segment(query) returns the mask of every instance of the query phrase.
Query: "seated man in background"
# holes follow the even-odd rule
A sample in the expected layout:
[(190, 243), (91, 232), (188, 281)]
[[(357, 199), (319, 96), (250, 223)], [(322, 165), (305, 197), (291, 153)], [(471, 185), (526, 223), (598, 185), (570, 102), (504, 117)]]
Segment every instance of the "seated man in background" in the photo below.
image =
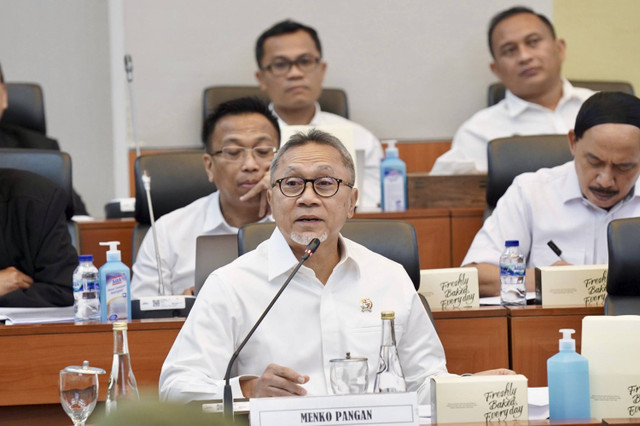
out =
[[(608, 263), (607, 227), (610, 220), (640, 216), (640, 194), (634, 192), (640, 173), (640, 99), (620, 92), (600, 92), (588, 99), (579, 111), (574, 129), (568, 133), (570, 146), (574, 160), (560, 166), (518, 176), (499, 201), (496, 208), (476, 236), (463, 262), (464, 266), (475, 266), (479, 270), (480, 296), (494, 296), (499, 294), (500, 284), (498, 263), (506, 240), (518, 240), (527, 261), (526, 282), (527, 291), (535, 291), (534, 267), (569, 264), (586, 265)], [(546, 245), (552, 239), (562, 251), (562, 260)]]
[(321, 111), (317, 101), (320, 96), (327, 65), (322, 59), (322, 49), (317, 32), (312, 28), (290, 20), (286, 20), (276, 24), (261, 34), (256, 43), (255, 52), (258, 69), (255, 74), (262, 90), (266, 92), (271, 100), (270, 107), (278, 117), (281, 127), (290, 125), (333, 126), (345, 126), (353, 130), (354, 149), (364, 150), (365, 155), (364, 174), (359, 207), (374, 208), (380, 204), (380, 162), (383, 156), (382, 147), (378, 139), (370, 132), (362, 126), (335, 114)]
[[(57, 140), (49, 138), (45, 135), (35, 131), (9, 124), (0, 122), (0, 148), (37, 149), (60, 150)], [(8, 107), (8, 98), (7, 91), (1, 66), (0, 67), (0, 119), (1, 121), (4, 112)], [(74, 212), (75, 215), (89, 215), (83, 201), (74, 188), (73, 196)]]
[(78, 263), (77, 253), (72, 245), (66, 222), (65, 211), (68, 204), (68, 196), (63, 189), (44, 177), (25, 171), (10, 169), (0, 169), (0, 307), (40, 307), (69, 306), (73, 304), (72, 274)]
[[(254, 397), (331, 394), (327, 378), (330, 359), (343, 357), (346, 352), (369, 358), (369, 391), (374, 386), (381, 336), (381, 311), (395, 310), (396, 343), (409, 391), (417, 391), (420, 404), (428, 403), (430, 376), (448, 375), (443, 347), (410, 279), (402, 266), (339, 235), (346, 219), (353, 216), (359, 190), (353, 188), (355, 176), (354, 162), (338, 138), (315, 129), (306, 133), (297, 133), (279, 150), (271, 166), (271, 187), (267, 194), (277, 228), (269, 239), (250, 252), (210, 275), (163, 365), (159, 385), (161, 398), (188, 402), (222, 397), (226, 366), (235, 350), (297, 264), (308, 244), (317, 237), (321, 242), (317, 250), (299, 270), (240, 354), (231, 371), (234, 397)], [(362, 296), (370, 297), (371, 309), (362, 308)], [(509, 370), (491, 370), (495, 374), (510, 374)]]
[(572, 127), (581, 104), (595, 92), (588, 89), (574, 87), (565, 79), (561, 77), (561, 67), (565, 57), (565, 40), (557, 39), (552, 23), (544, 16), (524, 7), (514, 7), (498, 14), (491, 20), (488, 35), (489, 48), (494, 61), (489, 66), (506, 88), (505, 98), (495, 105), (477, 112), (459, 128), (453, 139), (451, 149), (436, 160), (431, 174), (487, 173), (487, 144), (493, 139), (518, 135), (555, 134), (566, 134)]
[[(280, 142), (280, 131), (278, 122), (264, 103), (254, 98), (242, 98), (220, 104), (204, 123), (202, 134), (205, 150), (203, 155), (204, 167), (210, 181), (216, 185), (217, 191), (190, 204), (163, 216), (156, 223), (159, 250), (161, 254), (163, 281), (167, 289), (167, 294), (193, 294), (195, 277), (195, 259), (196, 239), (200, 235), (236, 234), (242, 225), (259, 221), (271, 221), (266, 202), (266, 191), (269, 167)], [(152, 232), (147, 232), (133, 266), (132, 297), (153, 296), (158, 295), (158, 273)]]

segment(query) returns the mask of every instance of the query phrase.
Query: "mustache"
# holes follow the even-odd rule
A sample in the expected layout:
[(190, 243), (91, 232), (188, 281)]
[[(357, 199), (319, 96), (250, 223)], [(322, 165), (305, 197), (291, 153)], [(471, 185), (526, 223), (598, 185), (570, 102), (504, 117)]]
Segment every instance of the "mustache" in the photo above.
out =
[(617, 195), (619, 192), (618, 190), (614, 190), (610, 189), (595, 187), (589, 187), (590, 191), (600, 194), (605, 195), (609, 195), (609, 196), (613, 195)]

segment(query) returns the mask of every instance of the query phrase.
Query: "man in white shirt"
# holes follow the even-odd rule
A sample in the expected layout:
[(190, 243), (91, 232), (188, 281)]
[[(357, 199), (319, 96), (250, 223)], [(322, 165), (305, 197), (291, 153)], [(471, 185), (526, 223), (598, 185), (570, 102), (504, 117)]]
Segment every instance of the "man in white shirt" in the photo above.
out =
[[(221, 104), (206, 120), (203, 127), (203, 141), (206, 149), (203, 158), (204, 166), (209, 179), (217, 187), (217, 191), (190, 204), (163, 216), (156, 223), (159, 249), (161, 253), (163, 281), (169, 294), (193, 294), (195, 277), (195, 258), (196, 240), (199, 235), (236, 234), (242, 225), (259, 221), (271, 221), (266, 200), (269, 167), (280, 142), (280, 131), (278, 122), (266, 105), (255, 98), (241, 98)], [(132, 297), (153, 296), (158, 295), (158, 279), (156, 259), (152, 233), (148, 232), (141, 245), (133, 268)]]
[[(330, 394), (329, 364), (331, 359), (344, 357), (346, 352), (368, 358), (370, 392), (376, 375), (381, 337), (381, 311), (395, 310), (396, 342), (409, 391), (417, 391), (420, 403), (428, 403), (429, 377), (448, 374), (442, 345), (409, 277), (402, 266), (340, 236), (339, 232), (347, 219), (353, 216), (358, 192), (353, 186), (355, 177), (353, 161), (340, 141), (325, 132), (313, 130), (306, 134), (295, 135), (278, 151), (271, 168), (271, 187), (267, 194), (277, 227), (270, 239), (260, 244), (258, 248), (215, 272), (209, 277), (163, 365), (159, 385), (161, 398), (186, 401), (221, 398), (226, 367), (232, 355), (303, 255), (306, 246), (316, 237), (321, 241), (317, 250), (300, 269), (237, 358), (231, 371), (233, 396), (258, 397)], [(493, 374), (509, 374), (509, 370), (493, 370)]]
[(488, 36), (489, 48), (494, 61), (490, 65), (492, 71), (507, 88), (505, 98), (495, 105), (477, 112), (459, 128), (453, 139), (451, 149), (437, 159), (430, 173), (441, 175), (450, 174), (487, 173), (487, 144), (493, 139), (515, 135), (566, 134), (572, 127), (581, 104), (594, 92), (590, 90), (573, 87), (566, 79), (561, 78), (561, 66), (565, 56), (566, 45), (564, 40), (557, 38), (551, 22), (544, 16), (524, 7), (514, 7), (498, 14), (491, 20)]
[(266, 92), (271, 100), (270, 106), (278, 118), (281, 128), (288, 125), (341, 126), (352, 129), (355, 150), (364, 150), (365, 157), (363, 186), (360, 190), (360, 208), (376, 208), (380, 202), (380, 162), (383, 156), (381, 144), (373, 134), (362, 126), (335, 114), (321, 111), (317, 101), (320, 96), (327, 65), (322, 59), (322, 48), (317, 32), (311, 27), (289, 20), (285, 20), (276, 24), (261, 34), (256, 43), (255, 52), (258, 69), (255, 74), (262, 90)]
[[(526, 285), (528, 291), (534, 291), (534, 267), (570, 264), (602, 264), (608, 262), (606, 227), (614, 219), (640, 216), (640, 193), (635, 189), (640, 173), (640, 100), (634, 96), (616, 92), (601, 92), (594, 95), (584, 103), (577, 117), (574, 130), (569, 132), (569, 141), (574, 160), (561, 166), (518, 176), (497, 204), (496, 208), (476, 236), (463, 262), (464, 266), (475, 266), (479, 270), (480, 296), (494, 296), (499, 293), (500, 285), (498, 262), (506, 240), (518, 240), (520, 248), (527, 260)], [(562, 251), (562, 260), (546, 245), (551, 239)]]

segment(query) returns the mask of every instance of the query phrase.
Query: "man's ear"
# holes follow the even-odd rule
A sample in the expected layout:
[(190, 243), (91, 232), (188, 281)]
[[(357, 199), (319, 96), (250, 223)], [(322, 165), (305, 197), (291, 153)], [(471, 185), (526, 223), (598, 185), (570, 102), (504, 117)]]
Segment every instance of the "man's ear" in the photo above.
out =
[(566, 41), (563, 39), (556, 39), (556, 44), (561, 61), (562, 62), (564, 62), (565, 58), (566, 48)]
[(498, 70), (498, 66), (495, 61), (494, 61), (489, 64), (490, 65), (490, 69), (494, 75), (500, 79), (499, 71)]
[(573, 129), (569, 131), (568, 136), (570, 146), (570, 150), (573, 156), (575, 157), (576, 153), (575, 154), (576, 145), (578, 141), (574, 131)]
[(260, 89), (266, 92), (266, 85), (264, 81), (264, 71), (262, 70), (257, 70), (255, 73), (256, 80), (258, 81)]
[(209, 182), (215, 183), (215, 168), (212, 157), (208, 154), (207, 153), (203, 154), (203, 161), (206, 173), (208, 177)]
[(347, 216), (347, 218), (351, 218), (354, 216), (355, 212), (356, 203), (358, 198), (359, 193), (357, 188), (352, 188), (350, 197), (349, 198), (349, 206)]

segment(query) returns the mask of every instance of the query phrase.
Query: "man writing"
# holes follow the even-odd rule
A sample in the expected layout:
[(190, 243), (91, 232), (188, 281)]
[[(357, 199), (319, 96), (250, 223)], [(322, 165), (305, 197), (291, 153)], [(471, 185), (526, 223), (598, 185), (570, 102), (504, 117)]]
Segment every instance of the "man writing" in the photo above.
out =
[[(156, 222), (159, 248), (161, 252), (163, 281), (170, 290), (170, 294), (193, 294), (195, 275), (195, 252), (197, 235), (235, 234), (242, 225), (253, 222), (272, 220), (268, 213), (265, 189), (268, 185), (263, 179), (268, 179), (268, 170), (280, 140), (280, 132), (278, 122), (264, 103), (254, 98), (241, 98), (221, 104), (206, 120), (203, 127), (203, 139), (205, 146), (203, 157), (204, 167), (210, 181), (216, 185), (217, 191), (186, 206), (163, 216)], [(145, 237), (133, 267), (132, 294), (135, 298), (157, 295), (158, 283), (157, 267), (153, 237), (149, 231)]]
[[(160, 379), (160, 395), (164, 398), (186, 401), (221, 398), (226, 363), (297, 263), (305, 248), (315, 237), (322, 241), (315, 254), (303, 265), (240, 354), (232, 370), (234, 395), (249, 397), (284, 396), (330, 393), (329, 378), (329, 359), (342, 357), (348, 352), (369, 358), (369, 384), (373, 385), (379, 351), (381, 310), (393, 310), (396, 314), (396, 341), (409, 391), (417, 391), (422, 404), (428, 401), (429, 377), (448, 374), (442, 345), (412, 284), (403, 267), (341, 236), (339, 232), (346, 220), (353, 216), (358, 192), (353, 186), (355, 175), (353, 160), (338, 139), (324, 132), (313, 130), (307, 134), (297, 133), (279, 151), (271, 166), (271, 187), (267, 195), (277, 227), (270, 239), (229, 265), (219, 269), (209, 277), (163, 366)], [(362, 297), (371, 299), (371, 310), (361, 309)]]
[(565, 134), (571, 129), (580, 106), (593, 92), (587, 89), (574, 87), (565, 79), (561, 78), (561, 67), (565, 57), (565, 41), (557, 38), (551, 22), (544, 16), (524, 7), (515, 7), (497, 14), (491, 21), (488, 33), (488, 42), (493, 61), (490, 65), (492, 71), (507, 88), (505, 98), (497, 104), (476, 113), (460, 127), (453, 138), (451, 150), (439, 157), (430, 173), (438, 174), (487, 173), (487, 143), (493, 139), (517, 135), (554, 134)]
[(343, 126), (353, 131), (354, 149), (364, 150), (365, 156), (363, 187), (359, 207), (377, 207), (380, 201), (380, 162), (383, 156), (381, 144), (375, 136), (361, 125), (334, 114), (322, 111), (317, 101), (322, 91), (322, 87), (327, 65), (322, 59), (322, 48), (316, 31), (310, 27), (290, 20), (286, 20), (276, 24), (261, 34), (256, 43), (255, 52), (258, 69), (255, 74), (261, 89), (267, 93), (272, 102), (270, 106), (279, 119), (280, 125)]
[[(534, 268), (540, 266), (571, 264), (585, 265), (608, 263), (606, 234), (608, 223), (613, 219), (640, 216), (640, 195), (635, 190), (640, 172), (640, 100), (634, 96), (616, 92), (602, 92), (594, 95), (585, 102), (578, 113), (574, 130), (569, 131), (569, 141), (574, 160), (560, 166), (518, 176), (498, 203), (496, 208), (476, 236), (463, 262), (467, 266), (478, 267), (481, 297), (499, 295), (500, 283), (498, 262), (506, 240), (518, 240), (527, 261), (526, 283), (527, 291), (534, 291)], [(552, 239), (562, 251), (562, 260), (546, 245)]]

